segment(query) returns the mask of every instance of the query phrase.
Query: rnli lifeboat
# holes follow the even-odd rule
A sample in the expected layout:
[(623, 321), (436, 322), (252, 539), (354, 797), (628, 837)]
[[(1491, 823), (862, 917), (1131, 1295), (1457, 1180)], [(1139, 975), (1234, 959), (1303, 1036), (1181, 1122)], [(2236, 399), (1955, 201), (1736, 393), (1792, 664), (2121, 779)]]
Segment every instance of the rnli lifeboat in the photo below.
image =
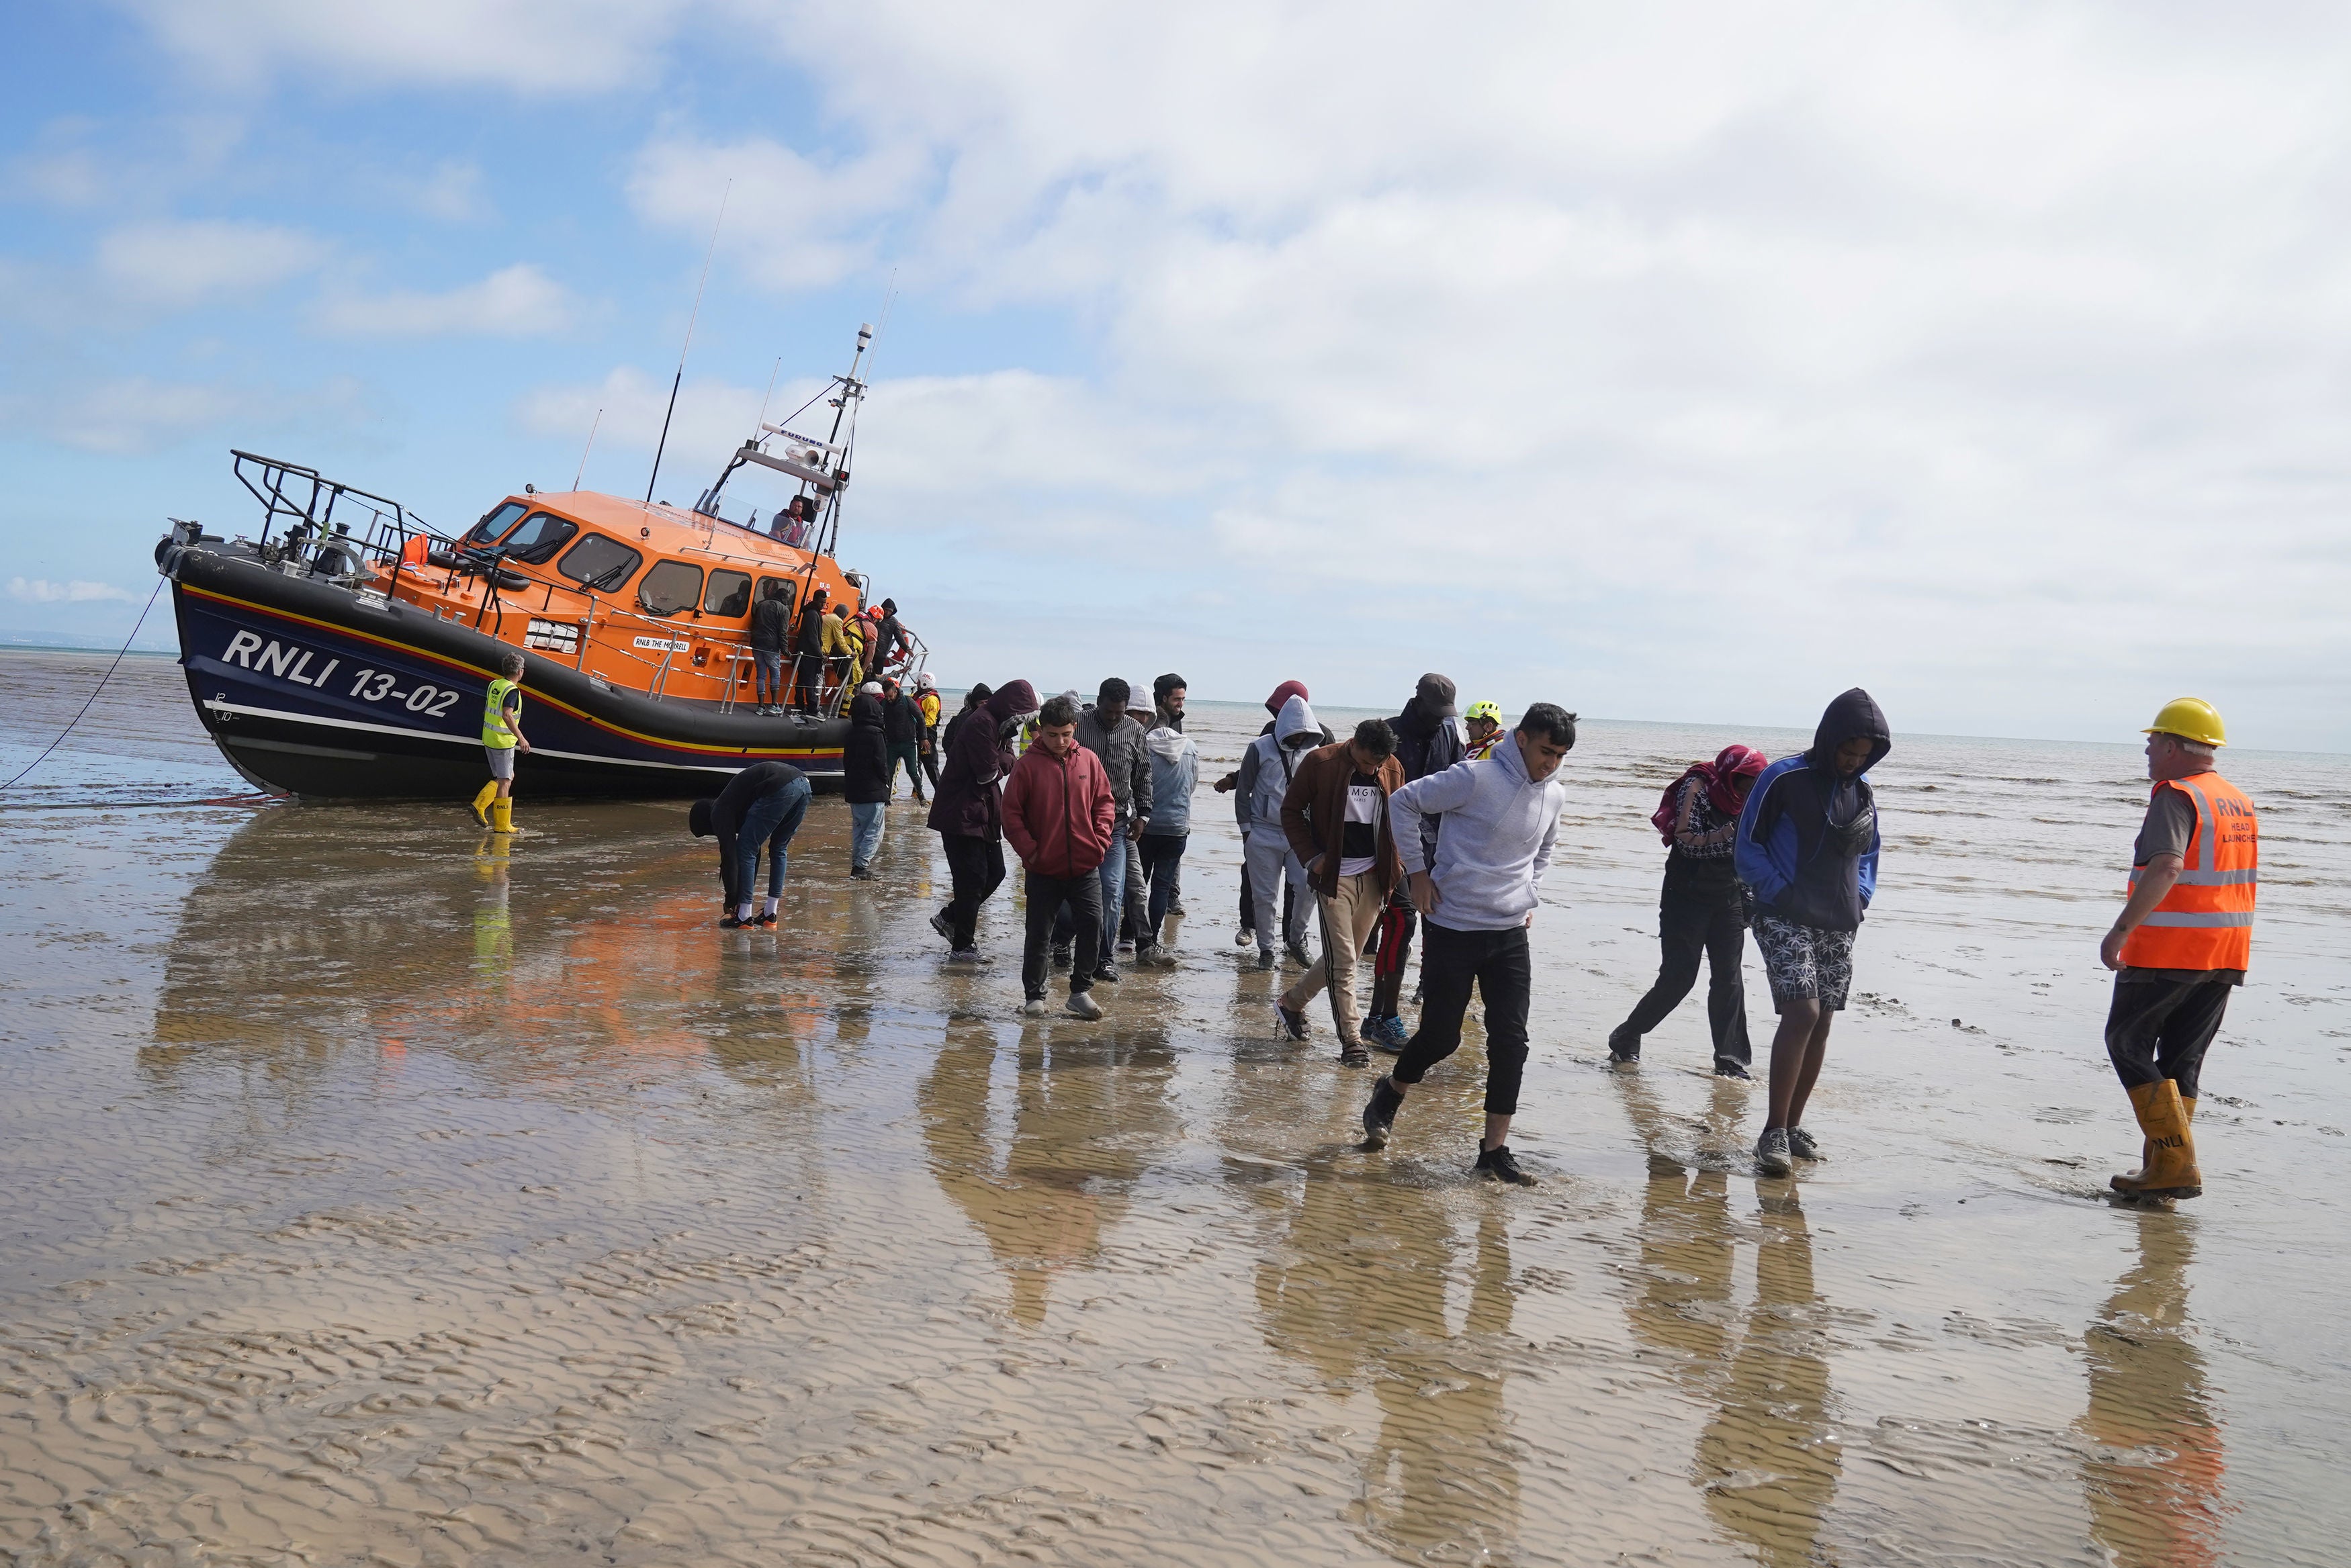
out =
[[(786, 760), (821, 783), (841, 774), (849, 691), (838, 664), (771, 711), (757, 706), (749, 612), (775, 583), (790, 603), (794, 628), (819, 591), (856, 616), (869, 600), (867, 579), (834, 558), (870, 329), (862, 329), (849, 374), (832, 378), (832, 431), (822, 441), (764, 423), (691, 509), (583, 491), (509, 494), (460, 535), (436, 532), (397, 504), (283, 461), (233, 451), (234, 472), (263, 507), (258, 534), (226, 538), (178, 520), (156, 549), (159, 569), (171, 581), (186, 676), (198, 717), (234, 768), (259, 788), (303, 797), (469, 798), (485, 780), (481, 726), (487, 685), (512, 650), (526, 652), (524, 726), (533, 746), (517, 763), (521, 794), (652, 797), (707, 794), (730, 774), (761, 760)], [(779, 475), (801, 500), (799, 516), (727, 516), (727, 481), (748, 468)], [(894, 672), (919, 671), (926, 654), (912, 635)]]

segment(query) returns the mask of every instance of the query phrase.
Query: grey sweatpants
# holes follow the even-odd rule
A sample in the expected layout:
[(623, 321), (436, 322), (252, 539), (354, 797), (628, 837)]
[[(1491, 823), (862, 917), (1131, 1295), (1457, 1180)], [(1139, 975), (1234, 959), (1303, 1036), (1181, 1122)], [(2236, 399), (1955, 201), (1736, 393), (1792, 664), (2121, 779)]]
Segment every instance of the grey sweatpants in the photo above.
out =
[(1304, 945), (1308, 922), (1315, 909), (1313, 897), (1306, 885), (1303, 869), (1279, 832), (1266, 833), (1252, 830), (1245, 841), (1245, 856), (1255, 909), (1255, 928), (1261, 950), (1275, 946), (1272, 933), (1279, 928), (1282, 882), (1286, 879), (1295, 890), (1290, 924), (1284, 934), (1289, 942)]

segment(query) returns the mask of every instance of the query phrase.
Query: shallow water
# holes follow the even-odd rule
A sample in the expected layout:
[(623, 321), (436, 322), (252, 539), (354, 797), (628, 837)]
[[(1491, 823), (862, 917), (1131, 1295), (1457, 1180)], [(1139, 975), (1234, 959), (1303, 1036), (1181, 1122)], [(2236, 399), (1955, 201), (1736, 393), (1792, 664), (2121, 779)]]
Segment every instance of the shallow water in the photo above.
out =
[[(1367, 1076), (1271, 1037), (1272, 980), (1235, 962), (1230, 814), (1204, 788), (1186, 875), (1185, 968), (1107, 987), (1104, 1023), (1019, 1021), (1012, 888), (985, 917), (987, 970), (954, 975), (925, 924), (946, 876), (913, 805), (894, 807), (875, 884), (846, 881), (846, 809), (820, 799), (796, 846), (780, 934), (716, 930), (713, 867), (669, 805), (520, 805), (521, 841), (489, 842), (447, 807), (256, 807), (194, 726), (174, 666), (133, 659), (72, 744), (6, 796), (0, 1072), (0, 1552), (17, 1563), (873, 1562), (2323, 1563), (2343, 1555), (2346, 1150), (2351, 982), (2339, 956), (2351, 876), (2338, 759), (2231, 755), (2229, 772), (2263, 807), (2267, 859), (2254, 973), (2213, 1052), (2198, 1132), (2208, 1194), (2174, 1212), (2111, 1208), (2096, 1195), (2137, 1142), (2098, 1040), (2107, 986), (2095, 958), (2144, 794), (2134, 749), (1904, 737), (1878, 776), (1888, 835), (1884, 883), (1812, 1122), (1833, 1158), (1789, 1183), (1750, 1173), (1761, 1092), (1709, 1078), (1698, 998), (1651, 1037), (1638, 1075), (1606, 1072), (1602, 1039), (1654, 971), (1655, 793), (1686, 759), (1745, 738), (1778, 753), (1796, 737), (1595, 722), (1569, 760), (1573, 814), (1537, 927), (1536, 1046), (1515, 1145), (1544, 1185), (1506, 1194), (1468, 1182), (1482, 1060), (1476, 1038), (1414, 1098), (1385, 1155), (1352, 1147)], [(13, 774), (80, 703), (103, 659), (0, 658), (0, 758)], [(1195, 727), (1211, 756), (1231, 757), (1261, 714), (1203, 706)]]

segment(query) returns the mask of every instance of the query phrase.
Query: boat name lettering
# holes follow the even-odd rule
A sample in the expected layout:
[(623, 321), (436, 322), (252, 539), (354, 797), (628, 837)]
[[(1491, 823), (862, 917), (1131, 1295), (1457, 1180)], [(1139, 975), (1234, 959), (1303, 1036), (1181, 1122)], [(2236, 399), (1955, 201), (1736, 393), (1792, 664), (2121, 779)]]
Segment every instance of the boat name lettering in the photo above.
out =
[(321, 688), (340, 660), (329, 656), (316, 673), (310, 673), (310, 665), (317, 654), (298, 645), (264, 639), (252, 631), (241, 629), (235, 632), (223, 653), (223, 663), (234, 663), (256, 672), (276, 675), (296, 684)]
[(674, 651), (688, 651), (692, 644), (686, 639), (673, 639), (643, 636), (638, 636), (633, 639), (634, 647), (638, 649)]

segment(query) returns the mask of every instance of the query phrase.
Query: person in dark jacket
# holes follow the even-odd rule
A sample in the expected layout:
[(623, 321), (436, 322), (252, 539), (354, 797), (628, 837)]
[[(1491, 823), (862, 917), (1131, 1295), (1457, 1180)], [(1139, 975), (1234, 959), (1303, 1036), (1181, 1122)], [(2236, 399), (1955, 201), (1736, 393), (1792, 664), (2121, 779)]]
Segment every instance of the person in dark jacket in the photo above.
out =
[(781, 580), (769, 578), (750, 618), (750, 639), (755, 667), (755, 711), (768, 716), (781, 711), (788, 699), (783, 670), (784, 654), (791, 633), (791, 604)]
[(1032, 685), (1016, 679), (957, 716), (939, 785), (934, 794), (926, 826), (939, 833), (953, 879), (954, 898), (931, 919), (931, 927), (950, 942), (952, 960), (977, 959), (976, 930), (978, 909), (1003, 881), (1001, 787), (1015, 761), (1004, 732), (1039, 706)]
[(872, 622), (874, 633), (865, 663), (868, 675), (878, 679), (903, 657), (909, 641), (908, 634), (898, 618), (894, 599), (885, 598), (880, 606), (880, 614)]
[[(1074, 910), (1073, 939), (1081, 954), (1097, 950), (1104, 914), (1097, 870), (1108, 856), (1123, 855), (1126, 840), (1116, 827), (1116, 805), (1109, 778), (1097, 755), (1075, 737), (1080, 716), (1076, 701), (1065, 695), (1047, 700), (1039, 714), (1037, 739), (1017, 762), (1002, 794), (1004, 829), (1025, 869), (1026, 929), (1022, 971), (1025, 1014), (1042, 1015), (1049, 931), (1064, 903)], [(1102, 1011), (1089, 993), (1099, 976), (1083, 962), (1071, 964), (1068, 1011), (1078, 1018), (1097, 1019)]]
[(1326, 988), (1343, 1065), (1364, 1066), (1370, 1060), (1359, 1034), (1354, 980), (1356, 962), (1391, 892), (1404, 881), (1388, 811), (1388, 798), (1405, 783), (1391, 727), (1384, 720), (1362, 721), (1349, 741), (1314, 750), (1301, 761), (1286, 790), (1280, 811), (1281, 828), (1317, 901), (1322, 931), (1322, 962), (1295, 981), (1275, 1002), (1280, 1030), (1288, 1040), (1303, 1041), (1309, 1033), (1302, 1009)]
[(1823, 1062), (1831, 1023), (1849, 998), (1852, 947), (1876, 886), (1880, 838), (1874, 796), (1865, 774), (1891, 751), (1890, 730), (1868, 692), (1855, 687), (1834, 699), (1823, 715), (1812, 749), (1766, 768), (1745, 801), (1736, 838), (1735, 869), (1755, 896), (1754, 931), (1780, 1021), (1772, 1046), (1768, 1118), (1756, 1149), (1759, 1168), (1770, 1175), (1788, 1175), (1793, 1158), (1819, 1159), (1819, 1145), (1802, 1127), (1802, 1114)]
[[(755, 925), (771, 927), (778, 923), (780, 898), (787, 873), (787, 848), (805, 817), (812, 790), (799, 769), (778, 761), (767, 761), (739, 770), (716, 797), (695, 801), (689, 810), (689, 828), (695, 837), (717, 836), (726, 909), (720, 925), (729, 929)], [(764, 845), (770, 860), (768, 889), (763, 910), (754, 919), (751, 890), (756, 882), (759, 853)]]
[(884, 800), (893, 795), (899, 765), (904, 765), (916, 804), (925, 804), (925, 779), (918, 758), (924, 726), (921, 712), (915, 699), (904, 691), (894, 678), (884, 678), (881, 682), (881, 700), (888, 758)]
[[(972, 714), (982, 709), (993, 694), (992, 689), (985, 682), (976, 684), (967, 691), (962, 707), (943, 727), (939, 745), (942, 768), (946, 757), (952, 754), (958, 729)], [(935, 780), (935, 791), (938, 786)]]
[[(1406, 784), (1442, 772), (1467, 758), (1462, 737), (1453, 723), (1458, 689), (1450, 679), (1432, 671), (1420, 678), (1414, 695), (1389, 725), (1395, 737), (1395, 754)], [(1403, 985), (1417, 920), (1404, 888), (1395, 888), (1380, 916), (1372, 1000), (1361, 1029), (1364, 1042), (1390, 1054), (1401, 1052), (1410, 1034), (1400, 1015)], [(1424, 826), (1424, 860), (1434, 858), (1437, 824), (1432, 817)]]
[(1693, 763), (1666, 791), (1652, 821), (1668, 847), (1660, 907), (1661, 964), (1656, 981), (1607, 1040), (1612, 1062), (1620, 1065), (1638, 1064), (1642, 1037), (1661, 1023), (1694, 986), (1702, 954), (1711, 966), (1708, 1006), (1713, 1045), (1714, 1070), (1719, 1075), (1746, 1079), (1752, 1053), (1746, 1024), (1741, 969), (1746, 929), (1745, 895), (1735, 870), (1734, 852), (1740, 811), (1767, 759), (1761, 752), (1736, 743), (1722, 750), (1711, 763)]
[(892, 785), (882, 690), (878, 683), (866, 682), (849, 704), (851, 729), (843, 752), (843, 795), (852, 809), (851, 876), (856, 879), (871, 879), (871, 865), (883, 837), (886, 806)]
[(795, 675), (792, 704), (804, 711), (813, 711), (821, 709), (824, 669), (824, 630), (828, 614), (829, 589), (820, 586), (810, 594), (800, 611), (796, 639)]

